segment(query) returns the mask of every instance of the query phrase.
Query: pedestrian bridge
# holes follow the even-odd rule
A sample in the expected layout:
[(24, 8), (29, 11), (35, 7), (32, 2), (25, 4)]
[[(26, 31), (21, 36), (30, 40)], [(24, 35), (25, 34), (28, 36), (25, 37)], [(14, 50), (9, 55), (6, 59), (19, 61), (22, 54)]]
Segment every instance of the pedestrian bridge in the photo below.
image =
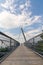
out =
[[(12, 38), (1, 32), (0, 33), (0, 65), (43, 65), (43, 34), (38, 35), (29, 40), (24, 43), (25, 44), (20, 45), (20, 43)], [(25, 36), (24, 37), (25, 39)]]

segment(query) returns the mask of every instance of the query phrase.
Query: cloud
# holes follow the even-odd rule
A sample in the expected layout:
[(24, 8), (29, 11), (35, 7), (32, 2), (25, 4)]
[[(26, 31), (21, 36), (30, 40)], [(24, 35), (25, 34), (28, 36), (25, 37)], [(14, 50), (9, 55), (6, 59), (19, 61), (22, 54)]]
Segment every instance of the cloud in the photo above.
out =
[(0, 13), (0, 27), (1, 27), (5, 29), (15, 28), (20, 26), (21, 27), (26, 25), (26, 22), (28, 26), (29, 25), (33, 24), (33, 23), (38, 21), (40, 18), (40, 16), (32, 17), (34, 18), (33, 21), (31, 16), (30, 18), (30, 13), (28, 18), (26, 14), (24, 14), (24, 12), (20, 15), (16, 15), (9, 13), (11, 12), (3, 11), (4, 12)]
[(24, 9), (25, 6), (24, 5), (20, 5), (20, 9)]
[[(3, 11), (0, 15), (0, 27), (7, 29), (5, 28), (9, 29), (10, 28), (14, 28), (20, 26), (22, 25), (20, 24), (24, 24), (25, 16), (24, 14), (18, 15), (18, 16), (10, 13), (6, 11)], [(2, 18), (2, 16), (3, 16), (3, 17)]]
[(27, 7), (28, 10), (28, 7), (31, 7), (31, 3), (30, 0), (26, 0), (26, 2), (25, 3), (20, 5), (20, 9), (24, 9), (24, 11)]
[[(10, 11), (11, 13), (15, 14), (16, 13), (19, 11), (20, 12), (22, 13), (22, 11), (27, 11), (28, 9), (31, 6), (31, 3), (30, 0), (26, 0), (26, 1), (24, 0), (22, 3), (22, 0), (21, 1), (20, 0), (5, 0), (5, 2), (0, 4), (3, 7), (3, 9)], [(17, 9), (19, 10), (17, 11)], [(25, 1), (25, 3), (24, 2)], [(23, 10), (21, 11), (21, 10)], [(19, 3), (18, 2), (19, 2)]]
[(28, 41), (31, 37), (32, 38), (37, 35), (43, 32), (40, 31), (40, 28), (37, 29), (34, 29), (29, 31), (25, 33), (26, 38)]
[(13, 6), (13, 1), (15, 0), (5, 0), (5, 2), (0, 4), (2, 5), (0, 6), (2, 6), (7, 9), (12, 6)]
[(8, 35), (14, 39), (21, 43), (22, 41), (22, 43), (25, 42), (24, 38), (22, 34), (21, 32), (21, 34), (13, 35), (12, 33), (8, 32), (3, 32), (7, 35)]
[(12, 12), (10, 13), (15, 12), (14, 10), (16, 6), (16, 5), (13, 4), (15, 0), (5, 0), (5, 2), (4, 3), (0, 3), (0, 4), (4, 11), (5, 10)]

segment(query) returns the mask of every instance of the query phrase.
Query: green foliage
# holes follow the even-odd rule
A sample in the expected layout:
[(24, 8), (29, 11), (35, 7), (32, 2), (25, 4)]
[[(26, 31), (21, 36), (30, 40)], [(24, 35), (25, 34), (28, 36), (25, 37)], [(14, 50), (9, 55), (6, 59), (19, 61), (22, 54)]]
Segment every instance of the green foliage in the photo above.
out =
[(38, 41), (38, 45), (36, 46), (36, 50), (42, 52), (43, 52), (43, 41)]
[(42, 40), (43, 38), (43, 33), (41, 36)]
[[(39, 52), (43, 52), (43, 40), (42, 41), (38, 41), (38, 45), (36, 46), (36, 50), (41, 51)], [(42, 33), (40, 37), (43, 39), (43, 34)]]
[(3, 52), (7, 52), (8, 50), (8, 48), (0, 48), (0, 51)]

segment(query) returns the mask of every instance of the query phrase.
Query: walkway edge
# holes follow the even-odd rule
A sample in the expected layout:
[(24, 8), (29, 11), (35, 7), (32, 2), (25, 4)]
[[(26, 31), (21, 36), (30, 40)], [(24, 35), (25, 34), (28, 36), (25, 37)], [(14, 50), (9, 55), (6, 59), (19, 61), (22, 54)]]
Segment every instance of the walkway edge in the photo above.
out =
[(33, 52), (43, 58), (43, 56), (37, 52), (33, 50)]
[[(33, 50), (30, 48), (32, 51), (43, 59), (43, 56), (37, 52)], [(27, 46), (27, 48), (28, 48), (28, 47)]]

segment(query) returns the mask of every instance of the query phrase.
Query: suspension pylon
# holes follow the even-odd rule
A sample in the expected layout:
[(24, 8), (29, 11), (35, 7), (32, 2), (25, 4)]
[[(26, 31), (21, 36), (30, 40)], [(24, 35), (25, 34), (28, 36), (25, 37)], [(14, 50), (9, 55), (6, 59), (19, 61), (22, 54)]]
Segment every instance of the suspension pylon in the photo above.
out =
[(26, 38), (22, 27), (21, 30), (25, 41), (26, 43)]

